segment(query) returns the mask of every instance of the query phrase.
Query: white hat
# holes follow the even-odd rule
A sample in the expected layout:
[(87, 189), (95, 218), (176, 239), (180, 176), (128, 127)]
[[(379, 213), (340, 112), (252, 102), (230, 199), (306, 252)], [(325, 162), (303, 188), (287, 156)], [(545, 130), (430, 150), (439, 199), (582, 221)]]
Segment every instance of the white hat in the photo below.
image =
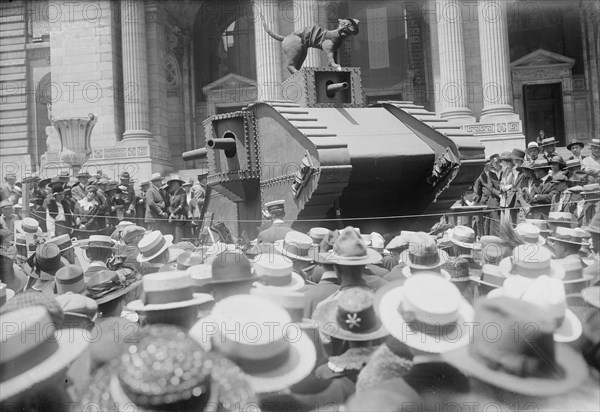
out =
[(385, 241), (382, 235), (376, 232), (372, 232), (370, 236), (371, 236), (371, 243), (370, 247), (380, 253), (383, 253), (384, 249), (384, 243)]
[(552, 259), (552, 253), (547, 249), (531, 244), (526, 244), (518, 246), (514, 249), (512, 255), (501, 260), (498, 265), (501, 273), (506, 276), (515, 275), (520, 275), (525, 277), (534, 278), (543, 275), (549, 275), (554, 278), (563, 279), (565, 275), (565, 270), (558, 262)]
[(422, 274), (408, 278), (401, 286), (388, 290), (380, 299), (378, 312), (384, 325), (392, 336), (409, 346), (418, 350), (435, 353), (442, 353), (468, 345), (470, 335), (469, 328), (474, 316), (473, 308), (462, 296), (459, 290), (452, 282), (432, 274)]
[(143, 276), (142, 281), (142, 285), (143, 291), (142, 298), (131, 302), (127, 306), (128, 309), (136, 312), (145, 312), (167, 310), (200, 305), (214, 300), (211, 295), (203, 293), (193, 293), (194, 285), (189, 272), (183, 271), (170, 271), (154, 273)]
[(254, 270), (260, 281), (255, 283), (255, 287), (271, 287), (284, 288), (290, 290), (299, 290), (305, 286), (305, 281), (301, 276), (293, 271), (293, 263), (288, 259), (283, 256), (275, 254), (259, 254), (253, 259), (254, 265)]
[(146, 262), (151, 260), (158, 256), (172, 245), (173, 235), (165, 235), (164, 237), (160, 231), (153, 231), (146, 234), (138, 244), (139, 254), (137, 257), (137, 262)]
[(508, 277), (501, 288), (495, 289), (488, 293), (487, 297), (492, 298), (502, 296), (518, 299), (531, 303), (539, 307), (549, 314), (555, 322), (554, 340), (557, 342), (571, 342), (577, 339), (582, 333), (582, 324), (574, 313), (567, 308), (565, 289), (561, 281), (544, 275), (534, 279), (525, 278), (517, 275)]
[(472, 249), (481, 249), (481, 244), (477, 240), (473, 229), (466, 226), (457, 226), (448, 230), (448, 239), (453, 243), (461, 247)]
[(153, 173), (151, 176), (150, 181), (161, 180), (161, 181), (165, 178), (159, 173)]
[(287, 311), (278, 305), (264, 298), (250, 295), (234, 295), (217, 302), (209, 316), (201, 320), (190, 329), (190, 336), (196, 340), (204, 347), (213, 349), (237, 363), (246, 374), (248, 381), (256, 393), (278, 392), (290, 387), (310, 375), (316, 363), (316, 351), (313, 343), (292, 320)]
[(276, 251), (281, 254), (292, 259), (306, 261), (317, 261), (319, 249), (314, 245), (311, 237), (303, 233), (296, 231), (289, 231), (285, 236), (283, 240), (275, 241), (274, 246)]
[(516, 227), (516, 231), (519, 236), (527, 243), (533, 243), (539, 245), (544, 245), (546, 242), (545, 238), (541, 234), (540, 228), (530, 223), (522, 222), (524, 223), (519, 223)]
[(538, 150), (540, 149), (538, 143), (534, 141), (528, 143), (527, 148), (528, 150), (533, 148)]
[(15, 292), (11, 289), (9, 289), (5, 283), (0, 282), (0, 306), (1, 306), (9, 300), (15, 296)]

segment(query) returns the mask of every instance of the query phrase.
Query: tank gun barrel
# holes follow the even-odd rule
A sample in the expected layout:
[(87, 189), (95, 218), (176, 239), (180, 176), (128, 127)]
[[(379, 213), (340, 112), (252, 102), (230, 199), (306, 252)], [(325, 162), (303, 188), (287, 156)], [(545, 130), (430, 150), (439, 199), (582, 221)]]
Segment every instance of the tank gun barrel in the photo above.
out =
[(182, 157), (184, 161), (190, 161), (194, 160), (205, 159), (207, 156), (207, 149), (205, 148), (200, 148), (198, 149), (192, 150), (182, 153)]
[(207, 147), (214, 150), (235, 151), (236, 149), (236, 143), (235, 139), (231, 138), (222, 138), (218, 139), (211, 139), (207, 140)]
[(328, 93), (334, 93), (338, 91), (348, 89), (349, 86), (347, 82), (341, 82), (337, 83), (333, 83), (326, 85), (326, 89)]

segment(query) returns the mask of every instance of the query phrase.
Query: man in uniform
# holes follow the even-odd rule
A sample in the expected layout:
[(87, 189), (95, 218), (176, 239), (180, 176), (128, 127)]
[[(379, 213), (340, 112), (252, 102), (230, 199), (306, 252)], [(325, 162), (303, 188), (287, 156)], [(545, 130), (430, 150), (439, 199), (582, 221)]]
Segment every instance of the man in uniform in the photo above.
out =
[(258, 243), (273, 243), (279, 240), (283, 240), (286, 234), (292, 230), (292, 229), (285, 224), (283, 220), (285, 216), (285, 200), (277, 200), (265, 203), (265, 207), (269, 216), (272, 220), (272, 223), (270, 227), (260, 232), (258, 236)]

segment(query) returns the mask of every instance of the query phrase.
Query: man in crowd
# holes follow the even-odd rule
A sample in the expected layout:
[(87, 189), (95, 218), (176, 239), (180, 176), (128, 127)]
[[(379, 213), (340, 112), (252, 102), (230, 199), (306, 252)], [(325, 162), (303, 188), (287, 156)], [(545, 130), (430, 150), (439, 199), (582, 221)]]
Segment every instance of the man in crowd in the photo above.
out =
[(146, 192), (145, 201), (146, 205), (145, 216), (145, 222), (149, 231), (157, 230), (162, 231), (163, 228), (166, 228), (166, 222), (169, 216), (166, 210), (166, 203), (160, 191), (161, 186), (164, 179), (160, 173), (153, 173), (150, 180), (151, 185)]

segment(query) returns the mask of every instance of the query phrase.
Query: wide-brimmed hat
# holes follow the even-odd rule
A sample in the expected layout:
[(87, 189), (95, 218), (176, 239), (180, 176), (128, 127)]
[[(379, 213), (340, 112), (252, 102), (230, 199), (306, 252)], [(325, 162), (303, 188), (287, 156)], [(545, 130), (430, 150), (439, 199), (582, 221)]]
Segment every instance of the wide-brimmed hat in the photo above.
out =
[(451, 274), (445, 269), (441, 267), (448, 262), (449, 257), (446, 254), (443, 265), (439, 267), (430, 269), (416, 269), (413, 271), (410, 266), (406, 266), (402, 267), (401, 272), (406, 278), (412, 277), (416, 274), (421, 275), (419, 274), (426, 273), (434, 273), (438, 276), (443, 278), (447, 280), (451, 280)]
[(531, 142), (529, 142), (527, 146), (527, 150), (528, 152), (531, 150), (535, 150), (539, 153), (540, 152), (540, 148), (537, 142), (533, 141)]
[(504, 161), (512, 161), (512, 153), (507, 151), (506, 152), (502, 152), (499, 157), (499, 160)]
[(540, 143), (540, 147), (544, 147), (552, 145), (558, 145), (558, 141), (553, 137), (546, 137), (548, 138), (543, 138)]
[(77, 328), (90, 329), (95, 326), (94, 321), (98, 314), (98, 303), (92, 299), (81, 294), (68, 292), (55, 297), (56, 300), (62, 308), (64, 314), (63, 327), (73, 327)]
[(60, 295), (70, 292), (78, 294), (85, 292), (86, 288), (83, 269), (78, 265), (69, 264), (56, 271), (55, 278), (56, 291)]
[(544, 169), (548, 169), (551, 167), (547, 160), (543, 158), (539, 158), (535, 160), (533, 164), (533, 169), (535, 170)]
[(574, 313), (568, 309), (564, 284), (560, 280), (551, 278), (545, 275), (533, 279), (524, 278), (520, 276), (514, 276), (507, 278), (502, 287), (491, 291), (486, 298), (493, 298), (502, 296), (517, 299), (534, 304), (545, 311), (552, 319), (555, 325), (554, 338), (555, 342), (571, 342), (577, 339), (582, 333), (582, 324)]
[(169, 185), (173, 182), (179, 182), (181, 186), (182, 185), (185, 184), (185, 181), (181, 179), (179, 175), (173, 175), (167, 182), (168, 186)]
[(126, 274), (118, 273), (114, 271), (106, 269), (93, 273), (87, 281), (85, 295), (95, 300), (98, 306), (118, 298), (137, 288), (141, 285), (141, 275), (135, 271), (126, 271)]
[(534, 169), (534, 163), (530, 161), (524, 161), (522, 164), (516, 167), (517, 171), (520, 171), (524, 169), (533, 171)]
[(29, 217), (25, 217), (21, 222), (17, 221), (15, 223), (15, 227), (16, 231), (21, 233), (28, 234), (35, 234), (39, 235), (43, 233), (41, 229), (38, 221)]
[(525, 243), (535, 244), (539, 245), (543, 245), (546, 243), (546, 239), (542, 236), (539, 227), (536, 226), (530, 223), (522, 222), (517, 225), (515, 229), (517, 233)]
[(38, 183), (38, 188), (42, 189), (43, 188), (48, 185), (51, 181), (51, 178), (47, 178), (40, 180)]
[(8, 200), (3, 200), (1, 201), (0, 202), (0, 209), (6, 208), (8, 207), (13, 208), (14, 206), (12, 202)]
[(288, 259), (281, 255), (273, 254), (259, 254), (253, 259), (254, 265), (254, 273), (258, 276), (259, 280), (254, 285), (259, 288), (266, 287), (273, 287), (282, 288), (290, 290), (297, 290), (301, 289), (306, 285), (303, 277), (297, 273), (293, 272), (293, 263)]
[(87, 249), (92, 248), (105, 249), (116, 250), (116, 242), (108, 236), (104, 235), (91, 235), (88, 239), (84, 239), (80, 241), (80, 249)]
[(201, 253), (198, 253), (190, 251), (185, 251), (179, 255), (176, 260), (177, 264), (177, 270), (186, 270), (191, 267), (197, 265), (203, 264), (205, 260), (205, 256)]
[[(250, 295), (234, 295), (217, 302), (209, 316), (203, 319), (191, 328), (190, 335), (202, 345), (208, 346), (235, 362), (245, 373), (250, 384), (257, 393), (267, 393), (281, 391), (299, 382), (311, 374), (316, 362), (316, 351), (314, 345), (307, 336), (296, 329), (288, 312), (278, 305), (264, 298)], [(244, 330), (244, 333), (230, 333), (234, 330)]]
[(485, 290), (489, 291), (489, 290), (501, 287), (506, 279), (506, 275), (502, 273), (497, 265), (489, 264), (485, 263), (487, 264), (483, 264), (481, 270), (475, 272), (474, 274), (470, 275), (470, 279), (474, 282), (478, 284), (483, 286)]
[(170, 272), (162, 272), (145, 275), (142, 279), (142, 286), (143, 290), (141, 299), (130, 302), (127, 306), (128, 309), (138, 312), (147, 312), (168, 310), (201, 305), (213, 300), (212, 295), (201, 293), (194, 293), (194, 285), (189, 272), (179, 271), (172, 271)]
[(316, 328), (318, 324), (314, 321), (303, 317), (305, 302), (305, 294), (300, 291), (292, 290), (281, 288), (252, 288), (250, 291), (250, 295), (257, 296), (268, 300), (278, 305), (286, 310), (290, 316), (293, 322), (298, 324), (303, 329)]
[(350, 287), (342, 290), (336, 299), (330, 300), (317, 306), (312, 316), (313, 320), (319, 323), (320, 330), (323, 334), (337, 339), (349, 341), (370, 341), (380, 339), (389, 335), (389, 333), (383, 325), (376, 313), (374, 305), (375, 298), (373, 292), (366, 288), (362, 287)]
[(568, 169), (569, 169), (582, 166), (581, 165), (581, 163), (579, 159), (568, 159), (566, 162), (565, 168)]
[(354, 228), (349, 226), (342, 230), (334, 243), (333, 247), (330, 251), (322, 253), (320, 255), (324, 263), (352, 266), (372, 264), (380, 262), (382, 258), (378, 252), (368, 247)]
[(140, 226), (134, 225), (130, 225), (123, 228), (120, 235), (122, 240), (125, 244), (128, 244), (135, 240), (138, 236), (146, 234), (146, 229)]
[(309, 261), (317, 261), (319, 258), (319, 251), (318, 246), (314, 244), (311, 237), (303, 233), (296, 231), (289, 231), (285, 236), (283, 240), (279, 240), (273, 243), (275, 250), (282, 255), (294, 260)]
[(564, 269), (565, 275), (561, 280), (568, 294), (579, 293), (584, 288), (588, 286), (590, 281), (594, 277), (594, 273), (583, 273), (586, 266), (583, 261), (579, 256), (568, 256), (565, 258), (555, 260)]
[(408, 249), (401, 253), (399, 261), (403, 262), (412, 268), (422, 270), (428, 270), (435, 269), (442, 266), (448, 258), (448, 254), (437, 247), (435, 239), (426, 233), (422, 232), (418, 232), (410, 236)]
[(159, 173), (152, 173), (150, 180), (150, 182), (157, 181), (155, 180), (160, 180), (160, 181), (164, 180), (164, 177)]
[(551, 164), (556, 163), (563, 167), (566, 166), (566, 163), (562, 156), (558, 155), (555, 155), (551, 158), (550, 163)]
[(448, 230), (448, 240), (453, 243), (461, 247), (472, 249), (480, 249), (481, 247), (480, 243), (477, 241), (474, 230), (466, 226), (457, 226)]
[(535, 278), (545, 274), (557, 279), (563, 279), (565, 275), (564, 268), (556, 261), (552, 259), (552, 253), (546, 248), (531, 244), (520, 245), (514, 249), (512, 255), (501, 260), (498, 266), (501, 273), (506, 276), (515, 275), (520, 275), (529, 278)]
[(576, 228), (575, 229), (564, 227), (559, 226), (552, 235), (548, 237), (548, 240), (576, 245), (583, 246), (586, 234), (584, 230)]
[(164, 235), (159, 231), (156, 230), (146, 234), (138, 244), (139, 254), (136, 258), (138, 262), (147, 262), (158, 256), (166, 250), (172, 245), (173, 235)]
[(586, 145), (582, 142), (578, 140), (574, 139), (575, 140), (571, 140), (571, 142), (566, 146), (568, 150), (572, 150), (571, 149), (573, 146), (578, 145), (582, 148), (586, 147), (584, 146)]
[(549, 212), (548, 216), (547, 221), (549, 225), (567, 225), (573, 227), (577, 226), (577, 222), (573, 214), (569, 212)]
[(524, 160), (526, 154), (524, 150), (517, 148), (513, 148), (511, 152), (511, 156), (512, 160)]
[[(475, 304), (475, 314), (471, 343), (467, 346), (442, 355), (443, 359), (469, 375), (495, 386), (520, 394), (536, 396), (556, 396), (570, 391), (578, 386), (589, 375), (584, 359), (569, 346), (553, 343), (554, 323), (549, 314), (531, 303), (505, 297), (490, 299), (480, 299)], [(492, 323), (497, 332), (494, 339), (490, 338), (488, 328)]]
[(426, 352), (440, 353), (459, 348), (468, 344), (470, 334), (468, 328), (473, 319), (473, 308), (462, 296), (457, 287), (449, 281), (438, 276), (427, 274), (423, 274), (407, 279), (402, 286), (391, 289), (382, 296), (379, 305), (379, 312), (382, 322), (392, 336), (411, 347)]
[(8, 288), (6, 284), (0, 282), (0, 307), (15, 296), (15, 292), (11, 289)]
[(90, 173), (89, 172), (85, 170), (82, 170), (78, 172), (75, 177), (77, 178), (84, 177), (91, 177)]
[(247, 257), (243, 253), (236, 251), (227, 251), (227, 250), (213, 257), (211, 269), (212, 276), (204, 280), (198, 280), (196, 286), (207, 286), (214, 287), (221, 285), (231, 284), (241, 282), (253, 282), (259, 278), (253, 273), (251, 263)]
[(600, 139), (596, 138), (592, 138), (590, 142), (590, 146), (600, 147)]
[(60, 339), (60, 335), (55, 334), (56, 328), (47, 310), (41, 306), (33, 306), (2, 314), (0, 322), (3, 325), (12, 325), (17, 329), (1, 327), (2, 354), (0, 361), (2, 373), (0, 377), (0, 401), (4, 402), (30, 390), (34, 387), (49, 380), (64, 370), (84, 352), (89, 344), (84, 333), (70, 333), (68, 339)]

